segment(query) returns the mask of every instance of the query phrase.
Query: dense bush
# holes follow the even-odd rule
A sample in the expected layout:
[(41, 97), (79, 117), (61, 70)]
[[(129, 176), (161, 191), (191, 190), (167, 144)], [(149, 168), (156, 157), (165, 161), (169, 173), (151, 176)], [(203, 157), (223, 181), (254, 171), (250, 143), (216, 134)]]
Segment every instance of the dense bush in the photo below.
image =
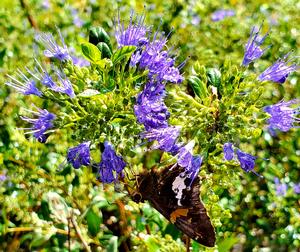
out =
[[(133, 1), (28, 1), (4, 0), (0, 10), (0, 78), (2, 85), (0, 91), (0, 214), (0, 248), (5, 251), (82, 251), (186, 251), (186, 237), (147, 202), (138, 204), (132, 200), (132, 194), (137, 191), (137, 174), (142, 174), (154, 167), (162, 169), (177, 162), (191, 174), (198, 174), (201, 182), (201, 197), (216, 231), (217, 242), (215, 248), (207, 248), (191, 240), (191, 251), (297, 251), (300, 246), (300, 216), (299, 212), (300, 162), (299, 101), (283, 106), (265, 108), (281, 101), (289, 101), (300, 97), (299, 73), (295, 56), (299, 55), (299, 3), (293, 0), (248, 2), (244, 1), (148, 1), (144, 3)], [(129, 25), (131, 9), (136, 22), (145, 13), (144, 30), (138, 43), (123, 35), (122, 30), (116, 37), (116, 21)], [(149, 55), (144, 56), (133, 65), (134, 57), (146, 51), (145, 47), (157, 32), (163, 46), (158, 55), (163, 58), (149, 65)], [(257, 57), (252, 63), (242, 65), (246, 46), (252, 27), (256, 32), (262, 26), (253, 45), (257, 51), (248, 54)], [(260, 75), (286, 53), (296, 66), (285, 70), (285, 64), (270, 75)], [(56, 44), (68, 47), (67, 53), (59, 56), (43, 52), (49, 45), (49, 39), (43, 33), (50, 31)], [(28, 84), (17, 69), (36, 81), (38, 90), (31, 88), (38, 95), (24, 95), (24, 86), (20, 87), (20, 80), (28, 89)], [(34, 67), (43, 75), (40, 66), (61, 85), (42, 85), (43, 77), (35, 72)], [(55, 117), (40, 110), (38, 125), (29, 118), (36, 118), (37, 107), (51, 112)], [(193, 158), (201, 165), (185, 165), (185, 157)], [(224, 143), (233, 143), (234, 149), (223, 152)], [(224, 17), (216, 12), (221, 9), (229, 10)], [(174, 146), (186, 151), (185, 156), (179, 151), (171, 150)], [(85, 145), (79, 147), (80, 153), (73, 147), (88, 141)], [(102, 27), (101, 34), (91, 27)], [(166, 45), (163, 38), (169, 33)], [(266, 48), (261, 56), (258, 50)], [(235, 156), (231, 161), (226, 154)], [(274, 79), (279, 72), (280, 81)]]

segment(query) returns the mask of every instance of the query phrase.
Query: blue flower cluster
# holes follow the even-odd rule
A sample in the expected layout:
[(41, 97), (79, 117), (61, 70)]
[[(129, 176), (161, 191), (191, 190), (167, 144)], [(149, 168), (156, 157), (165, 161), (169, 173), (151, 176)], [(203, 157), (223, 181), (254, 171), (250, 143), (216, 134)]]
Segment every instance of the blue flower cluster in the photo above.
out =
[(259, 37), (259, 32), (260, 32), (262, 28), (262, 24), (257, 31), (255, 25), (252, 29), (250, 35), (250, 37), (245, 47), (245, 51), (244, 58), (242, 64), (242, 65), (246, 66), (250, 64), (253, 61), (261, 57), (264, 53), (269, 47), (262, 49), (260, 47), (261, 45), (265, 40), (268, 35), (268, 33), (267, 33), (262, 37), (263, 38)]
[(149, 70), (149, 76), (152, 81), (161, 83), (165, 81), (169, 82), (178, 83), (182, 82), (184, 78), (180, 73), (180, 69), (184, 66), (184, 62), (177, 67), (174, 66), (175, 58), (171, 56), (170, 51), (165, 49), (168, 36), (165, 36), (156, 31), (152, 38), (150, 38), (151, 28), (144, 25), (145, 16), (137, 16), (133, 19), (133, 13), (131, 13), (130, 22), (126, 29), (125, 26), (120, 20), (119, 16), (115, 26), (115, 36), (119, 47), (127, 46), (130, 45), (138, 47), (131, 58), (130, 66), (137, 66), (141, 69), (145, 69)]
[(98, 166), (99, 166), (99, 170), (100, 178), (103, 183), (110, 183), (114, 181), (117, 181), (119, 177), (123, 177), (123, 170), (126, 166), (126, 163), (121, 156), (117, 155), (113, 147), (110, 143), (106, 141), (104, 144), (105, 149), (104, 150), (102, 154), (101, 161)]
[[(258, 80), (263, 81), (271, 81), (282, 84), (284, 83), (289, 74), (295, 71), (300, 68), (297, 64), (288, 64), (296, 58), (291, 58), (290, 60), (286, 60), (289, 55), (288, 52), (282, 59), (278, 59), (273, 65), (269, 67), (262, 73), (258, 76)], [(250, 37), (245, 47), (244, 59), (243, 60), (242, 65), (246, 66), (255, 60), (260, 58), (264, 53), (270, 46), (264, 49), (259, 48), (265, 40), (268, 35), (268, 32), (262, 37), (258, 36), (262, 28), (262, 24), (258, 29), (254, 26), (251, 31)]]
[(230, 9), (220, 9), (218, 10), (217, 10), (211, 14), (211, 20), (215, 22), (220, 21), (227, 17), (233, 16), (235, 15), (235, 11)]
[(67, 161), (72, 164), (75, 169), (77, 169), (81, 167), (82, 165), (86, 166), (90, 165), (90, 142), (84, 142), (73, 148), (69, 148), (67, 155)]
[(56, 116), (45, 109), (41, 109), (37, 108), (38, 111), (29, 111), (37, 118), (31, 118), (24, 116), (21, 117), (21, 119), (28, 122), (32, 124), (32, 127), (28, 128), (25, 129), (30, 131), (26, 132), (27, 133), (33, 134), (33, 135), (39, 142), (44, 143), (45, 143), (49, 135), (47, 131), (53, 128), (54, 127), (53, 122), (56, 117)]
[[(104, 183), (111, 183), (118, 180), (119, 177), (123, 177), (123, 170), (126, 166), (126, 163), (121, 156), (117, 155), (111, 143), (110, 144), (107, 140), (104, 144), (104, 152), (103, 150), (100, 163), (95, 165), (98, 169), (100, 180)], [(82, 166), (87, 166), (91, 165), (90, 150), (90, 142), (84, 142), (74, 147), (69, 149), (67, 155), (67, 160), (76, 170)]]
[[(266, 106), (263, 110), (271, 116), (268, 120), (269, 128), (272, 133), (276, 129), (285, 132), (289, 130), (294, 127), (299, 127), (294, 125), (294, 123), (298, 123), (300, 119), (294, 116), (299, 114), (300, 107), (295, 108), (291, 108), (290, 105), (295, 104), (299, 104), (299, 100), (295, 99), (287, 102), (283, 102), (283, 101), (273, 105)], [(258, 80), (263, 81), (271, 81), (282, 84), (284, 83), (290, 73), (300, 68), (296, 63), (288, 64), (296, 58), (292, 58), (288, 61), (289, 52), (282, 59), (278, 59), (273, 65), (269, 67), (262, 73), (258, 76)], [(253, 27), (251, 32), (250, 37), (246, 45), (244, 57), (242, 65), (247, 66), (251, 62), (261, 57), (262, 55), (269, 47), (265, 49), (261, 49), (260, 46), (268, 35), (268, 33), (261, 37), (258, 35), (262, 27), (262, 24), (259, 29), (255, 33), (256, 27)]]
[(255, 164), (257, 157), (252, 155), (248, 153), (246, 153), (237, 148), (234, 148), (233, 144), (229, 142), (228, 142), (223, 145), (224, 158), (229, 161), (233, 159), (234, 159), (236, 153), (237, 160), (239, 161), (239, 162), (242, 169), (246, 172), (250, 172), (250, 171), (259, 176), (254, 170)]
[[(291, 128), (300, 127), (295, 125), (295, 123), (299, 123), (300, 122), (300, 118), (295, 117), (300, 113), (300, 100), (298, 99), (293, 99), (293, 100), (286, 102), (282, 101), (276, 104), (264, 107), (264, 111), (270, 115), (270, 117), (267, 121), (271, 130), (273, 130), (277, 129), (281, 131), (285, 132), (291, 129)], [(289, 107), (293, 104), (299, 105), (295, 108), (293, 108)]]
[(289, 183), (281, 182), (279, 178), (277, 177), (275, 177), (274, 180), (276, 195), (279, 196), (286, 196), (287, 192), (289, 187), (292, 186), (294, 194), (300, 194), (300, 183), (296, 184), (292, 183), (294, 182)]
[[(14, 88), (19, 92), (25, 95), (34, 95), (42, 98), (45, 94), (44, 90), (49, 89), (57, 93), (65, 94), (71, 98), (75, 97), (74, 89), (70, 81), (63, 72), (63, 70), (57, 68), (51, 63), (51, 72), (46, 70), (46, 68), (44, 64), (35, 59), (35, 66), (33, 70), (25, 67), (27, 73), (23, 73), (19, 68), (15, 77), (10, 75), (7, 76), (11, 79), (5, 83), (7, 85)], [(85, 60), (76, 57), (70, 54), (69, 51), (59, 30), (58, 30), (61, 40), (62, 46), (57, 44), (52, 34), (38, 33), (36, 36), (36, 40), (43, 43), (46, 48), (43, 55), (49, 58), (54, 58), (60, 61), (60, 62), (73, 61), (73, 64), (83, 66), (87, 65)], [(38, 119), (31, 119), (27, 117), (21, 117), (28, 122), (33, 123), (33, 126), (30, 131), (37, 140), (44, 143), (47, 139), (48, 135), (44, 133), (49, 129), (53, 127), (52, 121), (56, 118), (54, 115), (45, 110), (38, 109), (39, 112), (32, 112), (38, 116)], [(37, 88), (39, 84), (41, 88)]]
[(151, 39), (149, 34), (151, 30), (144, 25), (145, 16), (136, 17), (134, 22), (132, 13), (129, 24), (126, 29), (124, 25), (118, 18), (115, 34), (119, 47), (130, 45), (138, 46), (135, 52), (132, 56), (130, 66), (142, 69), (146, 69), (150, 72), (148, 73), (149, 81), (145, 85), (143, 91), (138, 95), (134, 111), (138, 122), (144, 125), (145, 132), (141, 133), (141, 137), (151, 142), (155, 141), (151, 149), (159, 149), (177, 156), (178, 161), (178, 165), (185, 168), (186, 174), (193, 179), (197, 176), (199, 170), (202, 163), (202, 156), (193, 156), (192, 151), (194, 144), (194, 140), (185, 145), (176, 143), (180, 133), (180, 127), (168, 125), (168, 119), (170, 115), (164, 102), (164, 99), (166, 95), (165, 86), (167, 82), (175, 83), (179, 83), (183, 81), (183, 77), (180, 73), (180, 69), (184, 66), (184, 62), (177, 67), (174, 66), (175, 62), (175, 58), (171, 57), (169, 51), (165, 50), (168, 35), (165, 37), (157, 31)]

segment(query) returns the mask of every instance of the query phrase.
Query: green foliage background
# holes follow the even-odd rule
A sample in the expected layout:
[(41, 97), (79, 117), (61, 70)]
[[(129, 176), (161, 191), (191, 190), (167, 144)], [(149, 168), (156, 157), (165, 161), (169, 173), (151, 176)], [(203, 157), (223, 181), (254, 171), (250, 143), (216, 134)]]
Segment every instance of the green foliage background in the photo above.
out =
[[(260, 73), (278, 58), (293, 49), (295, 55), (300, 55), (300, 3), (295, 0), (273, 1), (148, 1), (51, 1), (48, 9), (44, 7), (42, 1), (30, 0), (24, 1), (1, 0), (0, 12), (0, 174), (6, 174), (7, 180), (0, 183), (0, 250), (9, 251), (68, 251), (69, 245), (72, 251), (80, 251), (85, 249), (84, 240), (93, 251), (124, 251), (131, 246), (133, 251), (185, 251), (184, 243), (180, 241), (181, 234), (156, 211), (147, 204), (138, 205), (132, 202), (126, 194), (111, 186), (104, 186), (99, 183), (90, 169), (84, 168), (77, 170), (67, 167), (61, 171), (57, 171), (59, 164), (64, 162), (67, 149), (75, 144), (70, 136), (61, 132), (51, 136), (46, 144), (41, 144), (17, 129), (25, 126), (19, 117), (23, 108), (29, 108), (31, 103), (47, 108), (48, 104), (40, 104), (41, 100), (24, 97), (5, 86), (6, 74), (13, 74), (15, 69), (33, 65), (37, 49), (33, 44), (36, 30), (55, 32), (57, 25), (61, 30), (68, 45), (73, 46), (79, 53), (80, 37), (87, 37), (88, 27), (100, 25), (113, 34), (113, 21), (119, 8), (122, 19), (128, 20), (131, 7), (138, 13), (146, 12), (146, 23), (158, 28), (160, 21), (163, 30), (167, 33), (173, 28), (169, 43), (178, 49), (178, 63), (191, 56), (184, 70), (187, 76), (197, 61), (200, 66), (226, 69), (226, 62), (230, 61), (232, 65), (239, 65), (242, 60), (244, 45), (248, 38), (251, 27), (260, 24), (264, 19), (263, 32), (271, 31), (266, 43), (273, 45), (259, 61), (251, 66), (247, 71), (251, 75)], [(236, 184), (233, 188), (225, 185), (232, 178), (228, 176), (217, 186), (214, 182), (213, 194), (208, 188), (215, 178), (208, 177), (203, 183), (201, 194), (208, 210), (214, 217), (218, 238), (218, 247), (214, 249), (207, 249), (192, 241), (192, 251), (230, 251), (232, 247), (238, 251), (281, 251), (297, 251), (300, 247), (300, 197), (293, 192), (292, 184), (300, 181), (300, 130), (294, 130), (271, 137), (266, 129), (262, 129), (252, 143), (242, 143), (243, 150), (255, 153), (260, 157), (256, 170), (265, 177), (262, 180), (235, 167), (232, 175)], [(271, 104), (283, 99), (288, 100), (300, 96), (299, 72), (290, 75), (283, 87), (269, 82), (264, 98)], [(234, 8), (237, 16), (213, 23), (210, 19), (210, 14), (218, 8)], [(274, 175), (290, 185), (285, 197), (275, 195)], [(85, 24), (80, 28), (74, 26), (71, 8), (75, 8)], [(193, 19), (196, 15), (202, 18), (198, 25), (193, 25)], [(78, 230), (72, 229), (69, 234), (67, 229), (75, 221)], [(35, 28), (28, 21), (29, 15), (34, 20)], [(208, 176), (202, 171), (201, 177)], [(212, 161), (211, 165), (220, 166)]]

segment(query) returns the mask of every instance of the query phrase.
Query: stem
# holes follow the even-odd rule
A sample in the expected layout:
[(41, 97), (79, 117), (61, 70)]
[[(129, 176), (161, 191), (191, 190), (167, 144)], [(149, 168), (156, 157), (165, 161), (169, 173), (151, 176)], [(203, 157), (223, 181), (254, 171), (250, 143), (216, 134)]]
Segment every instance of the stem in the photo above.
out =
[[(16, 227), (14, 228), (7, 228), (6, 231), (7, 233), (22, 232), (31, 232), (40, 227)], [(70, 237), (76, 237), (80, 238), (78, 233), (77, 232), (75, 233), (68, 230), (69, 231), (65, 230), (56, 228), (56, 232), (57, 234), (68, 235), (66, 236), (70, 235)], [(94, 241), (92, 243), (99, 246), (100, 244), (98, 242)], [(88, 250), (89, 252), (91, 251), (89, 250)], [(46, 229), (45, 231), (47, 231)]]
[(178, 92), (172, 91), (169, 93), (175, 97), (175, 98), (179, 100), (183, 100), (190, 103), (195, 107), (200, 108), (198, 109), (214, 110), (213, 108), (207, 107), (197, 102), (194, 98), (182, 91), (176, 91)]
[(70, 219), (72, 223), (77, 234), (77, 235), (81, 241), (86, 251), (91, 252), (91, 250), (87, 243), (82, 236), (79, 228), (73, 216), (71, 216)]
[(21, 7), (22, 7), (30, 24), (35, 30), (39, 30), (36, 22), (29, 12), (29, 9), (27, 5), (24, 0), (20, 0)]
[(79, 103), (77, 99), (74, 99), (74, 102), (77, 107), (82, 111), (84, 115), (88, 115), (88, 114), (84, 109)]
[[(29, 232), (33, 231), (38, 228), (41, 228), (39, 227), (18, 227), (14, 228), (7, 228), (6, 232)], [(68, 231), (61, 229), (56, 228), (56, 233), (66, 235), (68, 235)], [(71, 235), (71, 236), (75, 237), (76, 235), (74, 233), (69, 235)]]
[(71, 234), (70, 224), (70, 220), (68, 217), (68, 248), (69, 252), (71, 252), (71, 237), (70, 232)]

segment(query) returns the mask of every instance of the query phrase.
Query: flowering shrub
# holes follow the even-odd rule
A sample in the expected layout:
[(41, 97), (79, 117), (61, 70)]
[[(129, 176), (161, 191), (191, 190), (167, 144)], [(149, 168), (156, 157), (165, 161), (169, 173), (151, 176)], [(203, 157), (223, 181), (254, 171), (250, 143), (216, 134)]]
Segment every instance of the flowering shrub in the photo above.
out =
[[(252, 28), (249, 40), (245, 39), (244, 58), (240, 57), (240, 64), (226, 60), (218, 67), (206, 67), (201, 63), (185, 59), (178, 61), (180, 51), (171, 48), (168, 42), (174, 31), (167, 34), (146, 24), (144, 15), (139, 16), (132, 13), (128, 22), (121, 21), (119, 15), (115, 23), (114, 32), (108, 32), (101, 27), (90, 28), (88, 39), (80, 41), (81, 56), (76, 55), (59, 30), (54, 34), (38, 32), (34, 38), (44, 50), (43, 57), (36, 56), (34, 64), (7, 76), (6, 84), (27, 96), (34, 96), (34, 110), (23, 109), (22, 118), (27, 124), (24, 129), (38, 141), (49, 146), (58, 140), (55, 135), (64, 136), (60, 139), (68, 147), (61, 150), (66, 158), (55, 164), (61, 174), (77, 173), (71, 185), (80, 187), (84, 179), (99, 186), (98, 181), (103, 184), (104, 193), (116, 200), (121, 216), (125, 210), (118, 192), (125, 192), (130, 195), (137, 186), (136, 177), (152, 167), (162, 168), (177, 163), (192, 180), (199, 176), (201, 180), (201, 196), (217, 232), (218, 242), (216, 247), (222, 248), (222, 242), (235, 241), (235, 237), (226, 235), (222, 240), (223, 224), (229, 221), (236, 209), (230, 203), (224, 204), (225, 195), (235, 195), (240, 188), (232, 192), (242, 175), (260, 184), (269, 179), (278, 198), (290, 193), (287, 185), (276, 177), (265, 177), (264, 167), (272, 161), (272, 154), (261, 156), (252, 149), (251, 153), (242, 151), (251, 145), (252, 141), (259, 141), (266, 133), (275, 142), (277, 136), (299, 126), (297, 98), (271, 104), (266, 97), (269, 91), (268, 85), (284, 84), (290, 74), (298, 69), (297, 63), (290, 65), (285, 56), (259, 74), (253, 73), (250, 63), (254, 61), (259, 64), (259, 60), (267, 50), (259, 47), (269, 36), (258, 37), (262, 28)], [(57, 193), (46, 192), (43, 196), (44, 207), (49, 208), (49, 216), (44, 218), (33, 214), (28, 222), (36, 223), (41, 229), (52, 225), (50, 221), (73, 227), (82, 247), (99, 246), (106, 247), (116, 243), (116, 236), (105, 237), (115, 226), (114, 216), (116, 209), (110, 209), (108, 203), (103, 210), (96, 195), (92, 195), (93, 201), (87, 208), (83, 206), (72, 207)], [(134, 233), (130, 235), (129, 228), (123, 228), (127, 220), (123, 217), (120, 231), (125, 240), (120, 246), (139, 247), (159, 246), (155, 236), (146, 236), (144, 242), (139, 241), (140, 233), (144, 235), (143, 228), (131, 223)], [(151, 220), (151, 210), (144, 205), (138, 205), (133, 202), (127, 205), (134, 212), (141, 208), (146, 218)], [(146, 222), (137, 216), (136, 223), (147, 228), (157, 220)], [(298, 194), (299, 180), (289, 181), (293, 188), (293, 197)], [(64, 228), (55, 228), (43, 241), (48, 241), (56, 232), (64, 234)], [(235, 12), (229, 12), (216, 20), (221, 22), (224, 17), (230, 18)], [(88, 228), (78, 230), (83, 218)], [(100, 229), (101, 218), (106, 220), (106, 228)], [(173, 242), (167, 234), (163, 243)], [(89, 175), (86, 179), (81, 174), (81, 170)], [(170, 232), (174, 240), (178, 234)], [(254, 173), (259, 176), (243, 173), (245, 171)], [(294, 229), (292, 235), (300, 235)], [(70, 171), (71, 165), (77, 171)], [(183, 245), (176, 245), (180, 251)]]

